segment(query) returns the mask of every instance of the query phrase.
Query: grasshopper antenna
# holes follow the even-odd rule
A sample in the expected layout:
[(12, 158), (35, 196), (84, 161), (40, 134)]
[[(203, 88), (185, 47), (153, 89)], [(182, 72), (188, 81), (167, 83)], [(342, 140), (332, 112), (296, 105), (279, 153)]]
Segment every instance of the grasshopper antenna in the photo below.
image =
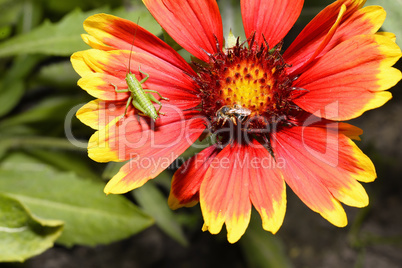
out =
[(136, 25), (136, 27), (133, 39), (130, 50), (129, 59), (128, 72), (131, 73), (131, 60), (132, 52), (134, 44), (134, 43), (136, 36), (138, 28), (138, 24), (139, 24), (140, 17), (138, 17)]

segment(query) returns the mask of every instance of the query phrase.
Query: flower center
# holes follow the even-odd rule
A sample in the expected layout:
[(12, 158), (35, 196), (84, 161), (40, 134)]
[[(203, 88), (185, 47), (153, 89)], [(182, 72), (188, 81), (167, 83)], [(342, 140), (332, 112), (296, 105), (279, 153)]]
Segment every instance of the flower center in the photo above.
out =
[(276, 83), (274, 75), (275, 75), (275, 68), (266, 70), (263, 65), (259, 62), (250, 61), (246, 59), (242, 59), (242, 60), (229, 66), (223, 74), (223, 80), (224, 82), (220, 90), (220, 98), (225, 101), (225, 105), (232, 106), (238, 105), (250, 110), (252, 115), (263, 115), (274, 103), (273, 98), (274, 96), (272, 88), (274, 88)]
[(272, 132), (272, 125), (279, 122), (283, 125), (288, 123), (289, 116), (296, 106), (291, 101), (292, 81), (287, 75), (286, 70), (289, 66), (284, 61), (280, 53), (280, 47), (270, 49), (263, 45), (259, 47), (252, 45), (248, 48), (238, 44), (224, 52), (220, 52), (210, 57), (210, 63), (206, 66), (197, 66), (199, 76), (195, 79), (200, 88), (202, 101), (202, 113), (211, 120), (211, 132), (220, 132), (221, 128), (226, 128), (230, 125), (238, 126), (243, 131), (256, 133), (255, 129), (271, 129), (267, 132)]

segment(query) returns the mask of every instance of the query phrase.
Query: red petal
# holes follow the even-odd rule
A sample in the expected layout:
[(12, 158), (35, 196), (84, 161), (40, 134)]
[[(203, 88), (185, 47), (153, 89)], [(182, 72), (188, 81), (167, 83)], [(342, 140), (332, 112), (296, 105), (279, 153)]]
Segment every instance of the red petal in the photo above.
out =
[(345, 136), (334, 131), (333, 125), (328, 129), (313, 127), (295, 127), (279, 132), (275, 134), (275, 142), (273, 144), (277, 160), (281, 158), (285, 163), (285, 167), (283, 170), (286, 182), (305, 204), (336, 226), (345, 226), (347, 223), (346, 215), (338, 200), (352, 206), (364, 206), (368, 204), (368, 198), (363, 187), (355, 180), (370, 181), (374, 180), (376, 176), (373, 164), (357, 147), (350, 139)]
[[(128, 20), (106, 14), (96, 14), (86, 19), (84, 23), (84, 29), (92, 36), (83, 35), (84, 40), (93, 47), (103, 50), (119, 49), (122, 50), (131, 50), (148, 54), (156, 57), (168, 63), (189, 73), (193, 73), (193, 71), (182, 57), (173, 49), (157, 37), (138, 25)], [(102, 44), (103, 42), (106, 46)]]
[(345, 5), (343, 5), (340, 10), (337, 19), (334, 24), (329, 30), (327, 34), (322, 40), (322, 41), (311, 56), (303, 62), (304, 63), (297, 68), (299, 69), (291, 69), (291, 73), (295, 76), (301, 73), (306, 69), (309, 67), (310, 63), (312, 63), (317, 57), (317, 56), (321, 54), (323, 50), (327, 47), (328, 44), (332, 39), (339, 25), (346, 10), (346, 9)]
[[(93, 134), (89, 141), (88, 148), (89, 157), (99, 162), (120, 161), (124, 161), (138, 156), (147, 155), (153, 155), (158, 151), (177, 152), (172, 148), (179, 147), (185, 149), (189, 147), (205, 128), (204, 119), (198, 116), (198, 112), (194, 111), (184, 113), (173, 106), (166, 105), (161, 109), (166, 115), (161, 115), (154, 123), (150, 118), (146, 117), (128, 116), (119, 120), (114, 120), (106, 127)], [(186, 146), (182, 147), (183, 143)]]
[[(95, 97), (107, 100), (125, 100), (129, 97), (129, 93), (116, 93), (114, 85), (121, 90), (127, 89), (127, 84), (125, 80), (129, 64), (131, 69), (130, 72), (135, 75), (138, 80), (144, 79), (145, 75), (139, 72), (139, 68), (150, 76), (143, 85), (143, 89), (149, 89), (158, 91), (164, 97), (169, 98), (168, 104), (179, 106), (182, 109), (188, 109), (194, 107), (199, 104), (200, 100), (196, 96), (196, 91), (193, 80), (188, 74), (155, 57), (145, 54), (119, 50), (109, 51), (103, 51), (92, 49), (74, 55), (74, 66), (78, 66), (81, 71), (80, 75), (83, 76), (78, 83), (81, 87)], [(87, 68), (82, 67), (85, 64)], [(131, 61), (129, 59), (131, 53)]]
[(386, 37), (372, 35), (370, 36), (357, 36), (346, 41), (340, 44), (325, 55), (306, 71), (295, 81), (294, 86), (303, 88), (308, 90), (305, 94), (293, 100), (298, 106), (305, 110), (318, 116), (334, 120), (345, 120), (357, 117), (367, 110), (375, 108), (380, 106), (390, 99), (391, 95), (389, 92), (381, 92), (399, 81), (401, 77), (400, 71), (394, 72), (391, 67), (401, 55), (399, 47), (391, 40)]
[(173, 177), (171, 190), (168, 202), (170, 207), (173, 209), (176, 209), (185, 206), (191, 206), (198, 202), (199, 198), (199, 194), (200, 186), (206, 172), (209, 167), (211, 162), (219, 151), (215, 146), (210, 146), (188, 160), (176, 171)]
[[(97, 130), (101, 129), (105, 127), (117, 117), (121, 118), (124, 114), (126, 107), (127, 101), (107, 101), (96, 99), (86, 104), (79, 109), (76, 114), (77, 118), (82, 122), (87, 125)], [(129, 120), (138, 114), (135, 110), (133, 105), (129, 105), (127, 111), (125, 118)]]
[(264, 44), (264, 37), (271, 48), (278, 44), (286, 35), (295, 23), (301, 12), (303, 6), (304, 0), (283, 0), (279, 1), (273, 0), (241, 0), (241, 7), (242, 17), (246, 35), (247, 38), (251, 37), (255, 31), (255, 40), (257, 44)]
[(282, 224), (285, 215), (286, 207), (286, 191), (285, 182), (281, 171), (283, 163), (274, 160), (271, 156), (267, 149), (262, 146), (258, 142), (254, 141), (247, 149), (251, 161), (250, 162), (252, 170), (250, 170), (250, 200), (261, 216), (262, 220), (262, 224), (264, 229), (273, 233), (277, 232)]
[(151, 127), (152, 122), (145, 122), (144, 118), (138, 119), (126, 120), (121, 124), (116, 124), (112, 122), (105, 128), (97, 132), (91, 137), (88, 147), (88, 153), (91, 158), (99, 162), (131, 160), (110, 180), (105, 189), (105, 193), (123, 193), (141, 186), (148, 180), (155, 177), (166, 168), (196, 140), (202, 132), (205, 127), (202, 119), (192, 118), (193, 114), (185, 114), (181, 120), (179, 116), (174, 116), (172, 111), (167, 111), (167, 115), (157, 119), (155, 127)]
[(299, 112), (297, 120), (299, 121), (295, 124), (300, 125), (307, 127), (318, 127), (326, 129), (332, 129), (333, 131), (341, 133), (352, 139), (356, 140), (360, 140), (359, 136), (363, 134), (362, 129), (352, 125), (342, 122), (334, 121), (323, 118), (310, 113), (304, 112)]
[(315, 17), (303, 30), (283, 55), (286, 62), (291, 65), (288, 72), (291, 74), (307, 61), (316, 51), (327, 35), (331, 28), (335, 23), (342, 5), (346, 5), (346, 11), (339, 26), (331, 40), (317, 57), (323, 55), (338, 44), (354, 36), (364, 34), (374, 34), (381, 26), (385, 18), (385, 11), (380, 7), (368, 7), (360, 9), (364, 4), (365, 0), (339, 0), (328, 6)]
[(214, 159), (210, 164), (210, 166), (201, 184), (200, 193), (200, 203), (204, 219), (204, 224), (203, 231), (208, 230), (213, 234), (219, 233), (222, 227), (223, 223), (226, 223), (228, 234), (228, 241), (232, 243), (236, 242), (244, 233), (248, 225), (251, 212), (251, 205), (249, 193), (250, 166), (242, 166), (246, 163), (241, 161), (246, 154), (247, 150), (246, 146), (234, 143), (233, 146), (229, 145), (224, 148)]
[(215, 0), (190, 0), (186, 1), (168, 0), (142, 0), (153, 16), (175, 41), (196, 57), (206, 62), (210, 61), (207, 53), (213, 54), (222, 48), (223, 43), (222, 24), (218, 6)]

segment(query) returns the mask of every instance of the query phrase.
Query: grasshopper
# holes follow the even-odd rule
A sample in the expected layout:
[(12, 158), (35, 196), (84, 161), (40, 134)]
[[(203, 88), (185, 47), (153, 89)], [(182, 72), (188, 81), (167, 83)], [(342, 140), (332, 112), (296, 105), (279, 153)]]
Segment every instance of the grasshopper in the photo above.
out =
[[(125, 79), (128, 87), (128, 89), (118, 89), (116, 85), (112, 84), (116, 93), (123, 93), (130, 92), (130, 97), (128, 98), (123, 118), (126, 114), (131, 102), (135, 108), (140, 111), (139, 115), (151, 117), (154, 121), (161, 115), (165, 115), (160, 111), (162, 107), (162, 103), (154, 97), (151, 93), (157, 93), (161, 100), (170, 100), (167, 98), (163, 97), (158, 91), (149, 89), (144, 89), (142, 85), (146, 82), (150, 75), (141, 70), (141, 66), (139, 66), (139, 73), (140, 73), (146, 76), (140, 81), (136, 78), (136, 76), (132, 73), (130, 68), (132, 51), (134, 40), (130, 51), (130, 57), (129, 61), (128, 72)], [(159, 104), (159, 108), (157, 111), (152, 102)], [(136, 34), (135, 32), (134, 39), (135, 39)]]
[[(130, 103), (132, 103), (134, 107), (140, 111), (139, 115), (147, 116), (151, 118), (155, 121), (159, 115), (165, 115), (160, 111), (162, 107), (162, 103), (154, 97), (151, 93), (155, 93), (163, 100), (170, 100), (167, 98), (163, 97), (160, 93), (155, 90), (147, 89), (143, 89), (142, 84), (149, 78), (149, 74), (142, 71), (139, 66), (139, 72), (146, 76), (140, 81), (130, 72), (127, 74), (125, 79), (129, 89), (123, 89), (119, 90), (116, 85), (112, 84), (114, 87), (115, 92), (120, 93), (126, 92), (130, 92), (130, 97), (128, 98), (123, 118), (126, 114)], [(159, 104), (159, 108), (157, 111), (152, 102)]]

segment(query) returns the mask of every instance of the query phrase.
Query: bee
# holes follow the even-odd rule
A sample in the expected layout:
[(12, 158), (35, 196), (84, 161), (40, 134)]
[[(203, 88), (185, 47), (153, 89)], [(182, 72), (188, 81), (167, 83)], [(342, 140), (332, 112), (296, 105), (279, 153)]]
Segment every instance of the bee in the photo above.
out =
[(223, 125), (228, 121), (226, 120), (231, 120), (235, 126), (236, 124), (237, 126), (237, 121), (242, 122), (251, 114), (251, 110), (245, 108), (240, 105), (236, 104), (232, 106), (226, 105), (221, 107), (216, 113), (217, 122), (219, 123), (222, 121), (224, 121), (220, 124)]

